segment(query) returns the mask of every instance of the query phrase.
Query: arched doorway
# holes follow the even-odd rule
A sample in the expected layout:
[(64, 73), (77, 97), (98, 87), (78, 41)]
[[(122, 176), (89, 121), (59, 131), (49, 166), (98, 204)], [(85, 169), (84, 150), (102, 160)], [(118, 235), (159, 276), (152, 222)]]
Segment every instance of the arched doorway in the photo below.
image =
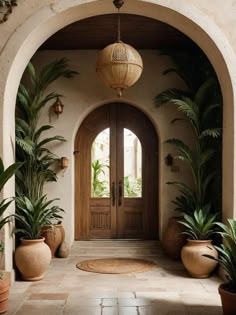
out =
[[(235, 115), (234, 106), (236, 79), (236, 70), (234, 48), (234, 43), (228, 31), (229, 24), (222, 25), (216, 17), (216, 9), (211, 3), (207, 3), (204, 7), (196, 2), (192, 3), (187, 0), (181, 0), (181, 5), (176, 5), (176, 1), (171, 1), (167, 4), (165, 0), (150, 1), (146, 0), (133, 0), (127, 2), (123, 12), (141, 15), (165, 22), (175, 27), (188, 36), (201, 47), (208, 57), (215, 69), (221, 85), (224, 100), (223, 155), (223, 201), (222, 208), (224, 221), (228, 217), (235, 217), (236, 209), (235, 179), (236, 173), (234, 165), (235, 161)], [(29, 6), (30, 0), (26, 1), (27, 11), (25, 6), (18, 6), (18, 14), (16, 19), (10, 19), (8, 26), (4, 29), (0, 62), (1, 71), (0, 94), (1, 102), (0, 118), (2, 122), (1, 127), (0, 152), (6, 166), (14, 161), (14, 148), (12, 144), (14, 137), (14, 115), (15, 97), (21, 76), (28, 62), (38, 48), (49, 36), (70, 23), (92, 16), (101, 14), (114, 13), (114, 7), (111, 0), (100, 0), (82, 1), (69, 0), (63, 2), (59, 0), (50, 5), (44, 0)], [(67, 224), (68, 238), (70, 245), (74, 238), (74, 210), (73, 206), (74, 190), (73, 166), (68, 172), (70, 179), (70, 193), (65, 199), (69, 202), (67, 214)], [(12, 262), (13, 242), (7, 227), (5, 233), (5, 264), (6, 270), (12, 271)], [(3, 189), (3, 198), (14, 195), (14, 182), (12, 181)], [(100, 104), (117, 100), (113, 98), (100, 97), (102, 99), (94, 100), (93, 108)], [(160, 230), (161, 232), (166, 208), (162, 205), (160, 209)], [(83, 118), (91, 109), (86, 109), (78, 119), (77, 126), (74, 130), (74, 136)], [(137, 99), (123, 99), (130, 103), (138, 104)], [(73, 161), (73, 150), (70, 150), (69, 157)], [(160, 177), (162, 171), (160, 168)]]
[(154, 126), (145, 114), (136, 108), (124, 103), (111, 103), (98, 108), (86, 117), (78, 131), (75, 142), (75, 239), (104, 239), (108, 238), (131, 239), (158, 239), (158, 141)]

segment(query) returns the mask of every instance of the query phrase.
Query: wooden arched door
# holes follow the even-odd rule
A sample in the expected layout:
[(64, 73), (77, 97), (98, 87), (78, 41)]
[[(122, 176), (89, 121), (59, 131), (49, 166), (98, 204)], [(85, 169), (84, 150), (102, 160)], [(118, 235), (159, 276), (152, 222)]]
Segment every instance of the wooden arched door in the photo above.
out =
[(144, 113), (132, 106), (122, 103), (103, 105), (90, 113), (84, 121), (78, 131), (75, 142), (75, 240), (98, 239), (158, 239), (158, 144), (156, 132), (151, 122)]

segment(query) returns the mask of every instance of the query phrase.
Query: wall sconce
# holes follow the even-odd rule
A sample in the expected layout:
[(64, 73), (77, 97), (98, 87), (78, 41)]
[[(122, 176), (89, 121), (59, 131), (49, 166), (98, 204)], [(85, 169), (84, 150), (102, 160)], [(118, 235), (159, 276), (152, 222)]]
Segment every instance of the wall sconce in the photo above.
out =
[(63, 108), (64, 106), (61, 102), (59, 98), (58, 97), (53, 105), (52, 105), (54, 113), (57, 114), (57, 119), (59, 116), (63, 111)]
[(66, 169), (68, 168), (69, 164), (69, 159), (66, 157), (61, 157), (59, 161), (60, 165), (60, 168), (65, 170)]
[(168, 166), (172, 166), (173, 164), (173, 158), (171, 154), (168, 154), (165, 158), (165, 164)]

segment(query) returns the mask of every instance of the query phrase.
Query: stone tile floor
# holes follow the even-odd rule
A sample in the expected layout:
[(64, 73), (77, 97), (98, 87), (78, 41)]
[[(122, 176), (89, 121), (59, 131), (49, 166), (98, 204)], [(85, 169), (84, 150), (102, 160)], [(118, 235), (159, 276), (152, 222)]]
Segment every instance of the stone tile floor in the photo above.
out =
[[(216, 275), (206, 279), (194, 279), (189, 277), (180, 262), (173, 261), (166, 257), (157, 241), (89, 241), (85, 242), (75, 242), (71, 250), (70, 256), (64, 259), (60, 258), (53, 259), (43, 281), (29, 282), (17, 281), (11, 286), (9, 304), (9, 310), (5, 315), (201, 315), (218, 315), (222, 314), (220, 299), (217, 290), (220, 280)], [(76, 269), (76, 263), (89, 258), (110, 257), (110, 256), (145, 258), (155, 262), (158, 267), (148, 272), (132, 274), (115, 275), (90, 273)]]

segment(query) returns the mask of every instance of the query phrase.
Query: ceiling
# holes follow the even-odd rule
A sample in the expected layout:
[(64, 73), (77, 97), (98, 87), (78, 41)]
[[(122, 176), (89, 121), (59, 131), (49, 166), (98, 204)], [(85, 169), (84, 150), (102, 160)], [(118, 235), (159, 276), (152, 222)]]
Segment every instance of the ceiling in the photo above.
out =
[[(81, 20), (71, 24), (62, 29), (50, 37), (39, 49), (60, 50), (87, 49), (101, 49), (116, 41), (117, 37), (117, 14), (108, 14), (106, 15), (101, 15)], [(133, 46), (137, 49), (153, 49), (176, 48), (187, 48), (193, 46), (193, 42), (185, 35), (176, 29), (165, 23), (149, 18), (143, 16), (126, 14), (121, 14), (121, 40)]]

